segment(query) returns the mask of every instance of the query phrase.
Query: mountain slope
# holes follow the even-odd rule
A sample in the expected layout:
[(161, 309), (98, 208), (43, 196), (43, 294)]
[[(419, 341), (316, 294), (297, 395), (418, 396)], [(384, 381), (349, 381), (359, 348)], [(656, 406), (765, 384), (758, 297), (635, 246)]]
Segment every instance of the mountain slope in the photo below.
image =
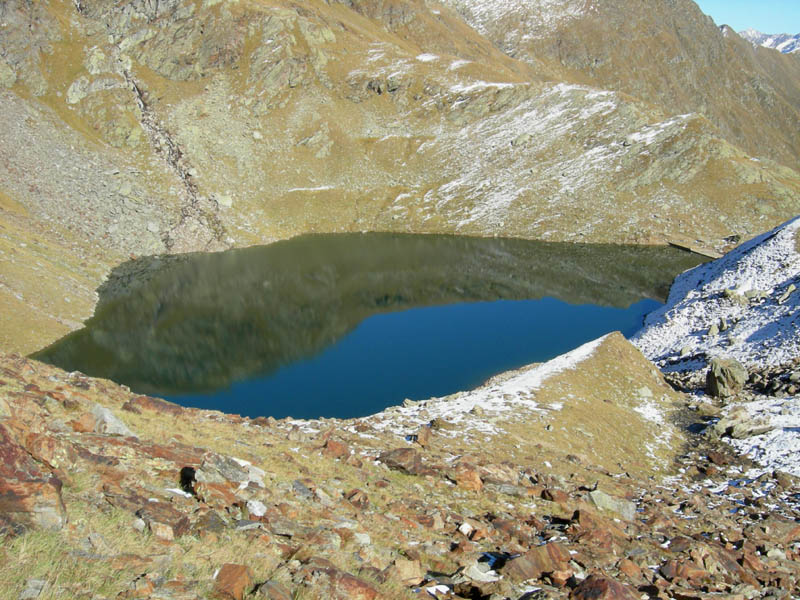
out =
[[(12, 309), (0, 341), (3, 348), (32, 351), (89, 316), (95, 301), (93, 290), (111, 268), (129, 256), (247, 246), (307, 233), (369, 230), (452, 233), (568, 241), (661, 244), (678, 239), (720, 248), (730, 245), (729, 236), (752, 237), (800, 210), (800, 174), (768, 157), (793, 163), (796, 127), (786, 125), (800, 94), (787, 61), (784, 92), (771, 85), (767, 69), (760, 80), (773, 117), (765, 118), (746, 93), (738, 104), (711, 104), (710, 92), (684, 82), (694, 69), (652, 61), (664, 74), (664, 103), (631, 78), (615, 80), (610, 63), (589, 68), (566, 52), (560, 60), (530, 52), (563, 33), (567, 51), (580, 32), (600, 31), (601, 15), (585, 15), (569, 2), (511, 3), (513, 10), (537, 8), (544, 38), (524, 37), (528, 22), (517, 12), (487, 13), (485, 26), (440, 4), (406, 0), (366, 0), (298, 5), (282, 0), (118, 2), (107, 0), (30, 2), (11, 0), (0, 5), (0, 191), (8, 200), (0, 212), (7, 252), (0, 295)], [(596, 36), (585, 42), (611, 58), (626, 52), (624, 42)], [(64, 277), (76, 283), (69, 295), (37, 284)], [(715, 28), (700, 30), (723, 54), (731, 45)], [(501, 22), (510, 42), (498, 45), (491, 24)], [(40, 230), (52, 230), (46, 250), (35, 247)], [(633, 21), (661, 28), (658, 12)], [(749, 73), (733, 70), (733, 56), (726, 63), (730, 82)], [(736, 128), (714, 121), (729, 109)], [(641, 48), (631, 68), (659, 44)], [(739, 40), (755, 62), (761, 55)], [(670, 12), (672, 27), (681, 25), (678, 13)]]
[(758, 51), (737, 36), (725, 36), (692, 0), (625, 2), (619, 0), (591, 3), (575, 0), (534, 0), (530, 2), (484, 2), (477, 0), (445, 0), (467, 21), (509, 55), (534, 65), (541, 65), (593, 86), (621, 91), (664, 107), (671, 115), (697, 111), (707, 117), (727, 140), (758, 156), (768, 156), (796, 169), (800, 152), (800, 132), (796, 125), (800, 117), (800, 62), (793, 57)]

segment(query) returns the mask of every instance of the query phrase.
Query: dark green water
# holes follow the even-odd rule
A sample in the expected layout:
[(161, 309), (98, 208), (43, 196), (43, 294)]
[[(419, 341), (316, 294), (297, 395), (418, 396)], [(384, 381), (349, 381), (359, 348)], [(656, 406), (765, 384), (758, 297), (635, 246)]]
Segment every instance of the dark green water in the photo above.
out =
[(349, 417), (369, 414), (408, 398), (420, 399), (474, 387), (497, 372), (548, 359), (610, 331), (636, 332), (644, 315), (664, 300), (673, 276), (701, 262), (699, 257), (675, 249), (545, 243), (516, 240), (388, 234), (309, 235), (266, 246), (215, 253), (139, 259), (120, 265), (101, 288), (96, 314), (82, 328), (33, 356), (39, 360), (126, 384), (136, 392), (163, 396), (182, 404), (254, 416)]

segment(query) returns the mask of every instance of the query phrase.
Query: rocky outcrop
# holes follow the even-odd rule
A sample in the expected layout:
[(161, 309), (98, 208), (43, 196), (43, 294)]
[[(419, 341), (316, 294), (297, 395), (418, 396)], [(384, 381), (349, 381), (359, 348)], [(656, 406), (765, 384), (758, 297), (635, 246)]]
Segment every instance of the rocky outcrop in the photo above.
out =
[(35, 461), (27, 451), (14, 440), (8, 428), (0, 423), (0, 493), (0, 527), (5, 535), (12, 531), (16, 532), (30, 527), (57, 530), (62, 528), (67, 522), (67, 516), (61, 493), (63, 483), (44, 466)]
[(709, 363), (709, 369), (707, 374), (706, 389), (709, 394), (716, 397), (727, 398), (734, 396), (742, 390), (748, 378), (748, 374), (746, 370), (738, 361), (731, 359), (714, 358)]

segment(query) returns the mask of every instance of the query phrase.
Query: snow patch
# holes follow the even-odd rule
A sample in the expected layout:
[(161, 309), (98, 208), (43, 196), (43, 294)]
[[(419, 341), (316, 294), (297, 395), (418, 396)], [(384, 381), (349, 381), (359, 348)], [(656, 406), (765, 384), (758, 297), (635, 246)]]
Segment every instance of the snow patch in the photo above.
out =
[[(679, 276), (674, 282), (666, 305), (646, 317), (645, 327), (630, 340), (648, 357), (666, 370), (684, 370), (701, 367), (713, 356), (727, 356), (752, 367), (782, 364), (800, 355), (800, 336), (798, 330), (800, 293), (796, 292), (782, 298), (792, 284), (800, 284), (800, 257), (795, 248), (795, 234), (800, 225), (797, 218), (741, 246), (718, 260), (697, 267)], [(716, 335), (709, 335), (709, 328), (724, 323), (728, 328)], [(753, 296), (756, 291), (764, 293), (763, 299), (742, 300), (745, 294)], [(681, 360), (682, 350), (688, 350), (688, 356)]]

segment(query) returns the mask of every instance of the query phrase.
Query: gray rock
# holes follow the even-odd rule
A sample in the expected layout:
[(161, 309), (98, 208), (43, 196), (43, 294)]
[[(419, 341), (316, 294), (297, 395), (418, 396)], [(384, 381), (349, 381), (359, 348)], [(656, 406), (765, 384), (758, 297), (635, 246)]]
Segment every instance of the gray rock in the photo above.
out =
[(747, 371), (738, 361), (731, 359), (714, 358), (710, 361), (706, 381), (706, 390), (709, 395), (722, 398), (727, 398), (738, 394), (742, 389), (748, 377)]
[(26, 583), (26, 587), (20, 594), (17, 600), (32, 600), (38, 598), (42, 593), (47, 585), (47, 581), (38, 579), (29, 579)]
[(265, 472), (245, 460), (212, 453), (208, 453), (205, 458), (200, 468), (196, 470), (195, 477), (198, 482), (216, 483), (231, 482), (237, 483), (242, 487), (246, 487), (250, 482), (263, 489)]
[(785, 303), (791, 295), (797, 288), (795, 284), (790, 284), (786, 291), (778, 298), (777, 303), (781, 304)]
[(599, 490), (596, 490), (589, 493), (589, 497), (592, 503), (599, 509), (615, 513), (624, 519), (630, 521), (635, 518), (636, 506), (633, 502), (613, 497)]
[(744, 407), (739, 407), (731, 412), (714, 426), (713, 431), (718, 437), (728, 436), (734, 439), (742, 439), (769, 432), (774, 427), (761, 420), (753, 419)]
[(92, 412), (96, 422), (94, 429), (96, 433), (102, 433), (112, 435), (117, 435), (125, 437), (130, 437), (139, 438), (126, 425), (107, 408), (95, 403)]

